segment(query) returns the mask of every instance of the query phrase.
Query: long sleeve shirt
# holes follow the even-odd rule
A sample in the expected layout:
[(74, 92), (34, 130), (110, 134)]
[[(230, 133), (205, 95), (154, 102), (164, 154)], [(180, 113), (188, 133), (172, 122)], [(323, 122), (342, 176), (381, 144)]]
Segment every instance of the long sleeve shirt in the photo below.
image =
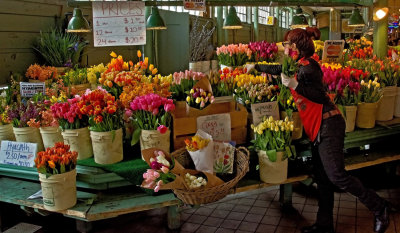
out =
[(309, 64), (300, 66), (297, 75), (298, 86), (296, 87), (295, 91), (299, 94), (303, 96), (313, 102), (323, 105), (323, 113), (333, 110), (336, 108), (334, 104), (330, 99), (325, 90), (323, 83), (323, 73), (321, 69), (319, 64), (312, 58), (308, 58)]

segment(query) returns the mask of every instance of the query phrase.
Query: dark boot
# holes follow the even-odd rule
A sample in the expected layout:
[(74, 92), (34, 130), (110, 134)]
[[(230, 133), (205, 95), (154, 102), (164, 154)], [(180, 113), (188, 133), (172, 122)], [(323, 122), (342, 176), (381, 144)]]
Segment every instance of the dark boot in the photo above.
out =
[(389, 225), (389, 208), (387, 204), (378, 216), (377, 214), (375, 217), (374, 227), (374, 231), (380, 233), (384, 233), (388, 227)]
[(320, 226), (316, 224), (313, 224), (315, 225), (304, 227), (302, 228), (301, 232), (304, 233), (334, 233), (334, 227), (332, 226), (328, 227), (322, 226)]

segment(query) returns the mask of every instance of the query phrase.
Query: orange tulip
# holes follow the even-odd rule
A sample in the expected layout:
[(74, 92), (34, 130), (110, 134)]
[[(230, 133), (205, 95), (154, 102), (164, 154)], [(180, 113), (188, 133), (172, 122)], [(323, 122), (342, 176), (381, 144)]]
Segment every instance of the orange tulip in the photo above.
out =
[(54, 162), (50, 160), (49, 162), (48, 160), (48, 166), (49, 164), (50, 168), (54, 169), (55, 167), (55, 163)]
[(141, 58), (142, 55), (140, 50), (137, 50), (137, 54), (138, 58)]

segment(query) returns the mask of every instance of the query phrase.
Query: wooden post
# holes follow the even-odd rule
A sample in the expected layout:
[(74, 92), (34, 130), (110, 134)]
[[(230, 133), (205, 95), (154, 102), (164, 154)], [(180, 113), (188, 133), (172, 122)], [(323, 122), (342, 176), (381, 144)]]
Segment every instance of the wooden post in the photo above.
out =
[[(388, 16), (386, 16), (386, 17), (376, 22), (375, 23), (373, 37), (373, 52), (377, 57), (382, 59), (386, 57), (387, 55), (388, 35)], [(379, 0), (375, 3), (374, 7), (388, 7), (388, 1), (386, 0)]]
[(218, 6), (217, 8), (216, 6), (217, 16), (217, 42), (218, 46), (220, 46), (224, 44), (224, 31), (222, 27), (223, 27), (223, 20), (224, 22), (223, 15), (223, 8), (222, 6)]
[[(224, 44), (228, 45), (229, 43), (229, 30), (224, 30), (224, 42), (225, 40)], [(226, 18), (228, 14), (228, 6), (224, 6), (224, 12)]]
[(168, 209), (167, 215), (168, 221), (168, 225), (169, 229), (174, 230), (179, 229), (181, 224), (180, 221), (180, 217), (179, 206), (177, 205), (172, 205), (174, 206), (169, 206)]

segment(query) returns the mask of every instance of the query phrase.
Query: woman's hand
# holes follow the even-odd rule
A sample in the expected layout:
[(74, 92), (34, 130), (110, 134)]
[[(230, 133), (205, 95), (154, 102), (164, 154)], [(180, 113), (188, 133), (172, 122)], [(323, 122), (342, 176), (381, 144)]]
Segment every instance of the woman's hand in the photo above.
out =
[(282, 84), (286, 86), (287, 87), (294, 89), (296, 89), (296, 88), (298, 84), (297, 80), (295, 78), (291, 78), (287, 76), (283, 73), (281, 73), (281, 76)]

